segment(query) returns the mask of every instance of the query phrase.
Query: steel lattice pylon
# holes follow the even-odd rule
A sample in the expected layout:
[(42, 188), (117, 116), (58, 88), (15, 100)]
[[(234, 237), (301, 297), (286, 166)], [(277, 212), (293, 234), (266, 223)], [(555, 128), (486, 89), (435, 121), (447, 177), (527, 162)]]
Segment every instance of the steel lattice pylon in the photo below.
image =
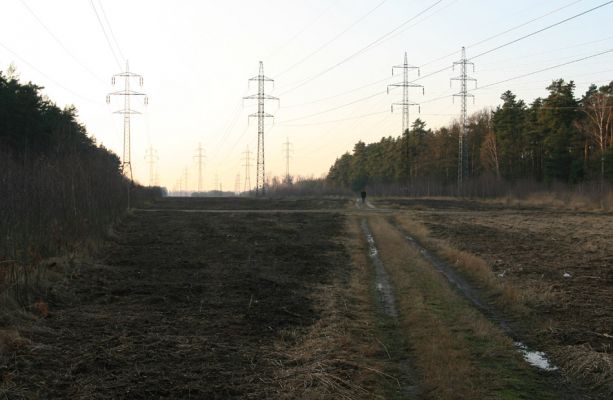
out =
[(138, 78), (141, 88), (143, 84), (143, 78), (141, 75), (130, 72), (128, 61), (126, 61), (126, 68), (124, 72), (113, 75), (112, 80), (113, 86), (116, 82), (116, 78), (124, 78), (124, 90), (114, 92), (107, 94), (107, 103), (110, 103), (111, 96), (124, 96), (124, 106), (123, 110), (114, 111), (117, 114), (123, 114), (124, 118), (124, 136), (122, 166), (122, 171), (132, 182), (133, 178), (131, 160), (131, 140), (130, 117), (133, 114), (140, 114), (140, 112), (131, 109), (130, 100), (130, 96), (144, 96), (144, 100), (145, 104), (148, 104), (148, 98), (145, 93), (137, 92), (130, 89), (131, 78)]
[(259, 74), (248, 81), (257, 81), (258, 85), (258, 92), (257, 94), (244, 97), (244, 99), (258, 99), (258, 111), (255, 113), (248, 116), (251, 117), (258, 117), (258, 137), (257, 160), (256, 183), (256, 195), (263, 195), (265, 192), (265, 159), (264, 134), (265, 118), (273, 118), (273, 115), (265, 113), (265, 104), (266, 100), (279, 100), (278, 98), (265, 94), (265, 86), (266, 82), (274, 82), (273, 80), (265, 76), (264, 73), (263, 62), (259, 61)]
[(453, 63), (453, 67), (460, 65), (461, 71), (461, 75), (450, 80), (459, 80), (461, 84), (461, 88), (459, 93), (453, 95), (454, 99), (458, 95), (461, 99), (461, 107), (460, 130), (458, 142), (458, 175), (457, 179), (458, 187), (458, 193), (460, 193), (464, 178), (468, 176), (468, 149), (466, 144), (467, 128), (467, 98), (471, 96), (474, 100), (474, 95), (468, 93), (467, 84), (468, 81), (474, 81), (476, 87), (476, 79), (472, 78), (467, 75), (467, 65), (472, 65), (474, 73), (474, 64), (466, 59), (465, 47), (462, 47), (462, 55), (461, 60)]
[(402, 102), (392, 103), (391, 107), (391, 111), (394, 112), (394, 105), (402, 106), (402, 127), (401, 138), (406, 135), (405, 148), (405, 156), (407, 164), (407, 170), (409, 181), (411, 177), (411, 166), (409, 146), (410, 118), (409, 114), (410, 106), (419, 106), (419, 103), (409, 102), (409, 88), (414, 87), (422, 88), (422, 95), (425, 94), (424, 86), (410, 82), (409, 83), (408, 74), (410, 69), (417, 69), (419, 77), (420, 73), (419, 67), (412, 66), (408, 64), (408, 59), (406, 51), (404, 57), (404, 64), (392, 67), (392, 74), (393, 76), (396, 69), (402, 69), (403, 75), (403, 82), (388, 85), (387, 89), (388, 95), (390, 88), (402, 87), (403, 91), (403, 97)]

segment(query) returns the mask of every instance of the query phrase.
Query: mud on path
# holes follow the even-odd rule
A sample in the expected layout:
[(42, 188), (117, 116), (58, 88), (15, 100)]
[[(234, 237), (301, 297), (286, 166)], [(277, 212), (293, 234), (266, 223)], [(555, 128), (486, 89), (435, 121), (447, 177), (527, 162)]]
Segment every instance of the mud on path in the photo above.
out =
[[(276, 398), (279, 386), (275, 380), (284, 359), (274, 346), (279, 337), (291, 331), (295, 337), (320, 318), (311, 296), (314, 288), (344, 274), (350, 262), (339, 238), (342, 234), (344, 216), (337, 214), (210, 214), (173, 212), (172, 208), (187, 205), (184, 198), (160, 204), (168, 211), (133, 213), (116, 229), (118, 237), (102, 251), (96, 263), (81, 268), (71, 282), (49, 298), (50, 316), (35, 329), (23, 333), (33, 344), (22, 349), (2, 368), (4, 393), (10, 398), (70, 398), (74, 399), (117, 398), (181, 398), (185, 399)], [(206, 200), (186, 200), (190, 207), (207, 208)]]

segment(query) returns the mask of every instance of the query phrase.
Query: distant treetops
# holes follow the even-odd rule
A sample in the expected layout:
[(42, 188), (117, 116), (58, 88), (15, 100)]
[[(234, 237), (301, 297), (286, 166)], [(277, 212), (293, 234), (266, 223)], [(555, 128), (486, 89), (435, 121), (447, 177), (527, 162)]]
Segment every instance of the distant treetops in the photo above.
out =
[[(574, 182), (613, 178), (613, 82), (599, 88), (593, 84), (579, 100), (574, 97), (575, 84), (560, 79), (553, 81), (547, 88), (550, 94), (545, 98), (538, 98), (529, 106), (508, 90), (501, 95), (503, 103), (494, 110), (482, 109), (469, 117), (467, 137), (469, 178), (489, 175), (508, 180), (526, 179), (549, 182), (553, 181)], [(353, 152), (340, 156), (330, 169), (327, 178), (329, 184), (359, 191), (368, 184), (405, 184), (413, 180), (450, 184), (456, 181), (459, 126), (457, 122), (434, 131), (426, 128), (426, 123), (417, 118), (409, 130), (399, 137), (384, 137), (378, 142), (367, 145), (361, 141), (355, 144)]]

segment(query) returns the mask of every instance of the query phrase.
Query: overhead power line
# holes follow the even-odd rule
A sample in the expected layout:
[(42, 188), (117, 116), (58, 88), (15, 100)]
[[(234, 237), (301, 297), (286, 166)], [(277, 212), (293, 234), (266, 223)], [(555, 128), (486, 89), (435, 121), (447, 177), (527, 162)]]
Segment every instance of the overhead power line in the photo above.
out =
[(496, 85), (510, 81), (533, 75), (539, 73), (557, 68), (568, 65), (583, 61), (613, 52), (613, 48), (608, 50), (604, 51), (594, 54), (576, 59), (566, 62), (534, 71), (516, 76), (496, 82), (481, 86), (474, 89), (472, 91), (483, 89)]
[(364, 97), (358, 99), (335, 107), (318, 112), (303, 116), (286, 120), (281, 122), (283, 124), (295, 121), (309, 118), (340, 109), (375, 97), (387, 93), (386, 91), (382, 91), (371, 95)]
[(101, 103), (92, 99), (82, 95), (66, 86), (38, 68), (2, 43), (0, 41), (0, 46), (12, 54), (22, 62), (57, 86), (74, 95), (84, 100), (94, 104), (99, 104)]
[[(501, 45), (495, 47), (470, 58), (471, 60), (499, 49), (542, 32), (546, 30), (562, 24), (583, 15), (605, 6), (613, 2), (613, 0), (609, 1), (570, 17), (543, 28)], [(294, 121), (299, 119), (306, 118), (335, 110), (360, 101), (360, 100), (348, 103), (326, 110), (324, 110), (318, 113), (312, 114), (299, 118), (292, 119), (284, 122)], [(413, 83), (439, 73), (450, 69), (450, 67), (445, 67), (427, 74), (411, 81)], [(376, 94), (361, 99), (363, 100), (375, 96)], [(434, 100), (429, 100), (421, 103), (426, 103)], [(435, 100), (441, 99), (439, 97)], [(448, 97), (446, 96), (441, 98)]]
[(122, 63), (120, 61), (114, 49), (110, 39), (107, 33), (103, 23), (97, 10), (93, 1), (94, 0), (90, 0), (90, 3), (93, 10), (99, 23), (99, 25), (103, 33), (110, 50), (115, 61), (117, 65), (120, 70), (123, 69)]
[[(512, 31), (560, 11), (584, 0), (578, 0), (571, 3), (548, 12), (527, 22), (517, 25), (506, 30), (474, 43), (465, 48), (473, 47)], [(283, 107), (284, 108), (289, 108), (313, 104), (319, 102), (335, 98), (371, 86), (375, 85), (389, 79), (389, 77), (386, 77), (365, 85), (338, 94), (307, 102)], [(422, 64), (418, 66), (421, 68), (460, 53), (460, 51), (456, 50)], [(444, 67), (444, 68), (428, 73), (413, 81), (421, 80), (447, 70), (451, 67)], [(533, 32), (530, 36), (531, 36), (539, 32)], [(564, 22), (559, 22), (558, 25)], [(490, 50), (494, 51), (495, 49)]]
[[(471, 48), (479, 45), (513, 31), (541, 19), (551, 15), (557, 12), (567, 8), (584, 0), (576, 0), (571, 3), (561, 7), (557, 8), (530, 20), (526, 22), (514, 26), (503, 31), (471, 44), (464, 47), (466, 48)], [(461, 51), (456, 50), (435, 59), (428, 61), (420, 66), (423, 67), (445, 59), (457, 54)]]
[(557, 26), (574, 19), (594, 11), (612, 3), (613, 3), (613, 0), (611, 0), (606, 2), (587, 10), (545, 27), (503, 44), (478, 54), (470, 59), (474, 59), (490, 53), (535, 35), (543, 32)]
[(367, 50), (379, 44), (399, 30), (417, 18), (435, 7), (444, 0), (438, 0), (429, 6), (408, 19), (392, 30), (386, 33), (359, 50), (344, 58), (344, 59), (312, 76), (303, 80), (296, 85), (280, 94), (280, 95), (284, 95), (299, 88), (329, 72)]
[(267, 58), (271, 58), (281, 51), (300, 36), (313, 25), (322, 17), (333, 8), (334, 8), (335, 4), (332, 4), (322, 12), (318, 14), (316, 18), (313, 19), (295, 34), (289, 39), (279, 46), (268, 55)]
[(106, 23), (108, 28), (111, 35), (111, 37), (121, 58), (121, 60), (125, 60), (125, 58), (117, 40), (113, 30), (103, 6), (102, 1), (98, 0), (98, 3), (102, 12), (103, 17)]
[(59, 45), (71, 58), (98, 81), (104, 84), (105, 82), (102, 78), (97, 75), (88, 67), (77, 58), (51, 30), (33, 10), (24, 0), (19, 0), (22, 4), (27, 10), (45, 30)]
[(359, 18), (358, 20), (354, 21), (351, 25), (329, 40), (315, 50), (304, 57), (284, 70), (280, 73), (276, 75), (277, 79), (294, 68), (300, 65), (313, 56), (318, 53), (332, 43), (337, 40), (346, 33), (373, 13), (389, 0), (383, 0), (377, 5)]
[(557, 12), (572, 6), (585, 0), (577, 0), (565, 5), (557, 8), (544, 14), (534, 18), (528, 21), (512, 27), (504, 31), (486, 38), (479, 41), (466, 46), (466, 48), (474, 47), (515, 30), (530, 24), (531, 23), (551, 15)]

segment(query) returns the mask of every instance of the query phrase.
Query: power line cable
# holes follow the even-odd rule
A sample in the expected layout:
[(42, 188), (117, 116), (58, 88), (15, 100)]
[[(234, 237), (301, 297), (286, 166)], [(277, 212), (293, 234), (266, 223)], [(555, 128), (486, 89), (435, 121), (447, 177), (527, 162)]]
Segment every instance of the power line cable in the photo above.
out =
[(98, 0), (98, 3), (102, 12), (103, 17), (106, 23), (114, 43), (116, 47), (123, 62), (126, 58), (124, 56), (119, 45), (113, 30), (103, 6), (102, 1)]
[[(576, 0), (571, 3), (553, 10), (546, 13), (521, 24), (511, 27), (504, 31), (491, 36), (469, 45), (465, 46), (467, 49), (481, 44), (503, 35), (519, 28), (546, 17), (571, 6), (585, 0)], [(423, 67), (445, 59), (458, 54), (461, 50), (457, 50), (449, 53), (445, 55), (429, 61), (421, 65), (420, 67)]]
[(53, 83), (57, 86), (74, 95), (82, 99), (92, 103), (100, 105), (100, 102), (93, 100), (74, 91), (50, 76), (38, 68), (2, 43), (0, 41), (0, 46), (4, 48), (4, 49), (12, 54), (20, 60), (26, 65)]
[(314, 51), (310, 53), (275, 76), (275, 79), (277, 79), (297, 66), (301, 64), (313, 56), (338, 39), (350, 30), (369, 16), (389, 0), (383, 0), (377, 5), (345, 29), (331, 39), (326, 42)]
[(301, 87), (331, 71), (341, 65), (367, 50), (379, 44), (396, 32), (417, 18), (435, 7), (445, 0), (437, 0), (432, 4), (405, 21), (395, 28), (370, 43), (366, 46), (346, 57), (342, 60), (310, 77), (305, 79), (289, 89), (281, 93), (279, 96), (282, 96)]
[(326, 113), (333, 111), (355, 104), (381, 95), (386, 93), (386, 91), (382, 91), (358, 99), (335, 107), (318, 112), (307, 115), (286, 120), (279, 122), (282, 124), (295, 121), (309, 118)]
[(104, 84), (106, 82), (97, 75), (89, 68), (77, 58), (51, 30), (33, 10), (24, 0), (20, 0), (21, 3), (27, 10), (45, 30), (59, 45), (71, 58), (98, 81)]
[(327, 13), (337, 5), (333, 4), (322, 12), (318, 16), (312, 20), (301, 29), (289, 39), (281, 45), (279, 46), (266, 57), (271, 58), (277, 54), (300, 36), (312, 26)]
[[(524, 26), (569, 7), (584, 0), (576, 0), (571, 3), (548, 12), (527, 22), (517, 25), (497, 34), (491, 36), (474, 43), (469, 46), (466, 46), (467, 48), (478, 45)], [(390, 79), (390, 76), (365, 85), (339, 94), (295, 105), (285, 106), (282, 108), (290, 108), (300, 106), (308, 105), (338, 97), (361, 89)], [(438, 58), (429, 61), (419, 66), (421, 68), (447, 58), (460, 52), (459, 50), (456, 50)], [(444, 68), (422, 76), (418, 79), (423, 79), (449, 69), (448, 66)], [(452, 5), (451, 3), (446, 6)]]
[(466, 48), (474, 47), (486, 42), (510, 32), (525, 26), (531, 23), (551, 15), (557, 12), (572, 6), (585, 0), (577, 0), (572, 2), (561, 7), (555, 9), (521, 24), (517, 25), (497, 34), (491, 36), (466, 46)]
[[(483, 52), (478, 55), (471, 58), (473, 59), (492, 52), (499, 49), (542, 32), (581, 16), (612, 3), (613, 3), (613, 0), (611, 0), (585, 11), (548, 26), (513, 40), (502, 45), (497, 46), (492, 49)], [(434, 71), (431, 73), (422, 76), (410, 82), (415, 82), (421, 80), (439, 73), (449, 69), (452, 67), (444, 67), (444, 68)], [(354, 102), (351, 102), (338, 107), (323, 111), (318, 114), (330, 111), (341, 108)], [(302, 118), (306, 118), (317, 114), (313, 114)], [(301, 118), (295, 118), (291, 120), (293, 121)], [(430, 100), (429, 102), (434, 100)]]
[(510, 81), (533, 75), (542, 72), (557, 68), (568, 65), (587, 60), (599, 56), (613, 52), (613, 49), (609, 49), (598, 53), (583, 57), (559, 64), (541, 69), (531, 72), (519, 75), (493, 83), (481, 86), (471, 90), (472, 91), (484, 89), (489, 87)]
[(390, 79), (395, 78), (392, 76), (388, 76), (378, 80), (350, 90), (334, 95), (302, 103), (283, 106), (281, 107), (284, 109), (299, 107), (313, 104), (332, 99), (366, 88), (372, 86), (377, 85), (383, 82), (389, 81)]
[(119, 70), (123, 70), (123, 68), (124, 68), (119, 60), (110, 40), (108, 35), (104, 27), (104, 25), (97, 10), (93, 1), (94, 0), (90, 0), (90, 3), (93, 10), (99, 23), (100, 28), (101, 28), (107, 43), (115, 61), (116, 62), (119, 69)]
[(601, 8), (612, 3), (613, 3), (613, 0), (611, 0), (606, 2), (587, 10), (547, 26), (536, 31), (530, 33), (508, 42), (490, 49), (470, 58), (472, 60), (497, 50), (518, 42), (525, 39), (545, 31), (569, 21), (577, 18), (584, 15)]

